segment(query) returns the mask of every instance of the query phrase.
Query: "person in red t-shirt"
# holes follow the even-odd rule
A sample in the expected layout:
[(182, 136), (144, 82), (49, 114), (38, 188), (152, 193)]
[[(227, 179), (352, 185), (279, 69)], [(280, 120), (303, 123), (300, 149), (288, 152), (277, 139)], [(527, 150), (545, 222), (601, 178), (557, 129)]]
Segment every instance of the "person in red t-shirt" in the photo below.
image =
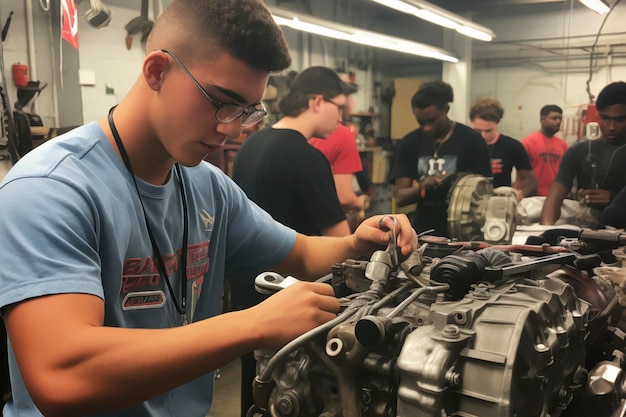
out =
[(561, 160), (568, 147), (567, 143), (562, 138), (555, 136), (560, 129), (563, 111), (558, 105), (545, 105), (540, 112), (540, 117), (541, 129), (525, 137), (522, 142), (528, 154), (537, 183), (537, 196), (546, 196), (557, 174)]

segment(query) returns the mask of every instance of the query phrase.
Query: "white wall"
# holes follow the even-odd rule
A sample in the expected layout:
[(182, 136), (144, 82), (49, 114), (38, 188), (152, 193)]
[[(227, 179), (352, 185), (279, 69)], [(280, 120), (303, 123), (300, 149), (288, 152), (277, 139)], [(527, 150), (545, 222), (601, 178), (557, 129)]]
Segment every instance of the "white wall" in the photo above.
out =
[[(134, 83), (141, 72), (141, 63), (144, 56), (144, 50), (140, 40), (141, 34), (134, 35), (131, 50), (127, 49), (125, 39), (127, 33), (124, 27), (130, 20), (139, 15), (139, 11), (121, 7), (109, 6), (112, 12), (112, 18), (110, 24), (100, 29), (95, 29), (87, 24), (82, 17), (89, 8), (89, 2), (82, 1), (77, 12), (81, 16), (79, 24), (79, 55), (80, 69), (95, 75), (95, 85), (87, 85), (81, 86), (84, 123), (100, 119), (106, 115), (110, 107), (117, 104)], [(113, 90), (113, 94), (107, 94), (107, 87)]]
[[(541, 106), (550, 102), (564, 107), (567, 117), (574, 117), (580, 105), (587, 103), (586, 84), (587, 74), (573, 69), (581, 63), (565, 58), (557, 65), (559, 72), (545, 71), (530, 64), (506, 68), (480, 69), (474, 66), (465, 93), (472, 100), (480, 96), (491, 95), (501, 100), (507, 110), (501, 127), (503, 132), (520, 138), (538, 128), (538, 113)], [(143, 50), (136, 34), (130, 51), (126, 49), (124, 24), (140, 13), (137, 9), (109, 5), (113, 12), (113, 18), (109, 26), (96, 30), (86, 24), (82, 16), (89, 6), (89, 1), (82, 1), (79, 6), (79, 60), (81, 69), (95, 74), (95, 86), (81, 86), (83, 120), (87, 122), (99, 118), (126, 93), (139, 74)], [(377, 57), (390, 62), (398, 55), (384, 54), (378, 50), (285, 29), (285, 33), (293, 56), (293, 69), (298, 71), (309, 65), (344, 66), (356, 73), (360, 91), (355, 95), (357, 111), (365, 111), (372, 107), (383, 114), (381, 121), (384, 126), (389, 108), (374, 99), (374, 82), (379, 80), (385, 88), (392, 77), (380, 70), (382, 64)], [(562, 38), (563, 45), (580, 36), (595, 36), (603, 19), (585, 8), (567, 6), (578, 3), (564, 2), (563, 10), (539, 15), (499, 16), (479, 22), (493, 29), (497, 36), (496, 41), (531, 40), (547, 38)], [(442, 31), (434, 27), (400, 17), (395, 23), (386, 15), (364, 16), (359, 9), (353, 9), (356, 2), (347, 3), (311, 1), (317, 16), (331, 18), (347, 24), (402, 36), (413, 36), (414, 40), (441, 46), (443, 41)], [(51, 45), (60, 42), (49, 35), (49, 26), (56, 15), (42, 12), (36, 0), (26, 0), (32, 2), (35, 25), (35, 38), (38, 79), (49, 84), (37, 101), (39, 113), (47, 124), (54, 124), (54, 113), (52, 81), (54, 71), (58, 71), (59, 62), (52, 63)], [(9, 35), (4, 43), (5, 55), (5, 69), (9, 78), (9, 93), (15, 101), (15, 94), (10, 77), (11, 63), (28, 61), (24, 4), (22, 0), (1, 0), (0, 15), (3, 23), (10, 10), (16, 11)], [(626, 63), (616, 59), (611, 66), (594, 73), (591, 85), (595, 95), (609, 81), (626, 79)], [(440, 65), (403, 66), (401, 72), (410, 78), (435, 79), (442, 77)], [(618, 6), (604, 27), (603, 33), (625, 33), (622, 22), (626, 21), (626, 3)], [(453, 114), (458, 120), (467, 122), (467, 116), (456, 110), (453, 104)], [(114, 94), (106, 94), (106, 86), (113, 88)], [(474, 50), (485, 45), (474, 42)], [(58, 103), (61, 111), (69, 103)], [(298, 2), (289, 6), (298, 8)], [(64, 41), (63, 48), (70, 48)], [(457, 95), (462, 93), (457, 86)]]
[[(501, 132), (520, 139), (539, 128), (539, 111), (542, 106), (548, 104), (557, 104), (563, 108), (565, 121), (561, 135), (570, 143), (576, 140), (574, 132), (577, 113), (590, 101), (586, 90), (589, 73), (580, 67), (588, 66), (587, 55), (581, 60), (570, 59), (565, 52), (562, 58), (538, 65), (529, 62), (525, 65), (488, 69), (474, 69), (470, 87), (472, 100), (484, 96), (492, 96), (501, 101), (505, 108), (505, 114), (500, 126)], [(575, 8), (556, 12), (518, 17), (503, 17), (481, 22), (495, 31), (498, 41), (517, 40), (519, 44), (534, 42), (540, 44), (542, 39), (562, 38), (561, 45), (565, 46), (583, 38), (594, 39), (604, 18), (585, 8)], [(615, 59), (612, 64), (604, 66), (593, 72), (590, 84), (591, 93), (596, 96), (605, 85), (614, 81), (626, 80), (626, 62), (622, 59)], [(626, 39), (623, 22), (626, 21), (626, 4), (620, 4), (611, 14), (602, 30), (602, 34), (619, 33)], [(518, 48), (518, 44), (511, 44), (510, 48)], [(602, 53), (605, 49), (599, 48), (595, 51)], [(603, 43), (600, 37), (599, 46)], [(544, 65), (545, 69), (537, 68)]]

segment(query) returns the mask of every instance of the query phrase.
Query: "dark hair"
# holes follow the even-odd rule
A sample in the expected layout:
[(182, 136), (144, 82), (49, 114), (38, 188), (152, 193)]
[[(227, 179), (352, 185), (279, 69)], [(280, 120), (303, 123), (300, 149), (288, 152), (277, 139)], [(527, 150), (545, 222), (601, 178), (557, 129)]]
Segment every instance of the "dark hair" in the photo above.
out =
[(484, 120), (498, 123), (502, 118), (504, 113), (504, 109), (502, 105), (499, 101), (494, 98), (488, 97), (484, 97), (486, 98), (481, 98), (474, 102), (470, 110), (470, 115), (469, 113), (470, 120), (474, 120), (475, 118), (479, 118)]
[(412, 98), (411, 103), (412, 108), (416, 108), (423, 109), (433, 105), (440, 109), (444, 109), (447, 105), (449, 103), (453, 101), (453, 90), (450, 84), (440, 81), (433, 81), (422, 84)]
[(173, 0), (157, 20), (146, 44), (146, 53), (156, 49), (170, 49), (187, 62), (191, 60), (212, 57), (224, 51), (255, 69), (271, 72), (285, 69), (291, 65), (291, 58), (283, 32), (275, 22), (270, 12), (261, 0)]
[(546, 105), (541, 108), (540, 112), (540, 116), (547, 116), (550, 112), (554, 112), (562, 114), (563, 112), (562, 108), (556, 105), (551, 104), (553, 105)]
[(301, 114), (308, 109), (310, 99), (316, 95), (314, 94), (304, 93), (290, 92), (281, 98), (278, 104), (280, 112), (285, 116), (292, 117), (297, 117)]
[(596, 102), (596, 106), (597, 110), (602, 110), (608, 106), (616, 104), (626, 104), (626, 82), (614, 82), (604, 87), (599, 94)]
[(293, 78), (289, 86), (289, 93), (282, 97), (279, 103), (279, 108), (283, 115), (291, 117), (297, 117), (308, 108), (309, 99), (317, 95), (321, 95), (327, 99), (331, 99), (342, 94), (347, 95), (351, 93), (353, 87), (340, 79), (339, 75), (333, 70), (329, 68), (321, 66), (313, 66), (305, 69)]

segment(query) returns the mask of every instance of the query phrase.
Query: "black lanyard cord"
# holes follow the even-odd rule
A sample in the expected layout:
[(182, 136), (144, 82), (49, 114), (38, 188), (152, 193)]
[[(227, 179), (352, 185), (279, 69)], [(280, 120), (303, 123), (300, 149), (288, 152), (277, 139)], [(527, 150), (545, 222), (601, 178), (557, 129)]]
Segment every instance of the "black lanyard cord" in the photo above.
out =
[(108, 117), (108, 123), (124, 164), (131, 176), (141, 205), (147, 230), (153, 251), (153, 255), (156, 261), (159, 273), (166, 283), (169, 292), (173, 300), (177, 312), (183, 316), (184, 320), (183, 324), (187, 324), (186, 302), (187, 300), (187, 253), (189, 221), (186, 194), (181, 169), (178, 163), (174, 164), (180, 189), (183, 212), (183, 240), (180, 258), (182, 278), (181, 283), (181, 303), (179, 304), (167, 274), (163, 260), (155, 238), (149, 223), (145, 208), (133, 170), (127, 153), (120, 136), (114, 123), (113, 116), (114, 106), (109, 110)]

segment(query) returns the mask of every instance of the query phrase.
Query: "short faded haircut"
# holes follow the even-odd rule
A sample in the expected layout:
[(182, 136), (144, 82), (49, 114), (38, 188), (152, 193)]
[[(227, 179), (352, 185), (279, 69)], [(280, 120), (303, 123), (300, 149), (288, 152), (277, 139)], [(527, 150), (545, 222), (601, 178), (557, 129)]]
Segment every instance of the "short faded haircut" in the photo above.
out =
[(502, 118), (504, 114), (504, 109), (501, 103), (497, 99), (490, 97), (485, 97), (479, 99), (475, 101), (470, 110), (470, 115), (469, 113), (470, 120), (474, 120), (475, 118), (479, 118), (487, 121), (499, 123)]
[(626, 105), (626, 83), (621, 81), (615, 82), (609, 84), (602, 89), (598, 96), (596, 103), (597, 110), (602, 110), (607, 107), (611, 105), (618, 104), (622, 104)]
[(186, 62), (216, 57), (222, 52), (226, 52), (253, 68), (270, 72), (283, 70), (291, 66), (291, 58), (283, 32), (275, 22), (270, 12), (261, 0), (173, 0), (157, 20), (146, 43), (146, 54), (157, 49), (169, 49)]
[(552, 104), (550, 105), (546, 105), (541, 108), (540, 112), (540, 116), (547, 116), (550, 112), (554, 112), (562, 114), (563, 112), (562, 108), (556, 105)]
[(453, 90), (450, 84), (440, 81), (433, 81), (422, 84), (413, 96), (411, 100), (411, 105), (413, 109), (417, 108), (424, 109), (433, 105), (439, 109), (444, 109), (449, 103), (453, 101)]

